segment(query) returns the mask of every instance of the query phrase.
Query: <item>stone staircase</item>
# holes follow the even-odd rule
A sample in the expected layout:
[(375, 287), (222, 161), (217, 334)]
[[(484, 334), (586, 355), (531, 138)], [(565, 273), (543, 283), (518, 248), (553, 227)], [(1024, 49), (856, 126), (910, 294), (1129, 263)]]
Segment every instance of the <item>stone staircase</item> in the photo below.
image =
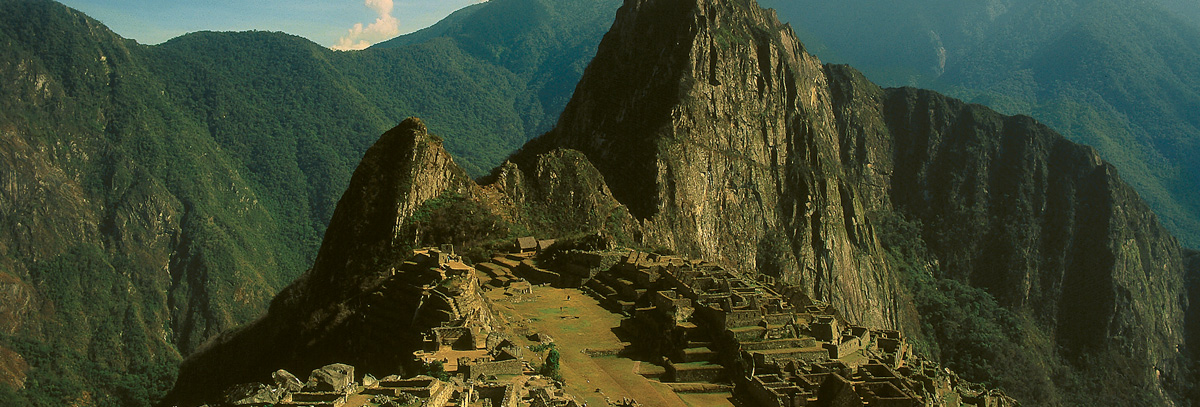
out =
[(476, 265), (476, 269), (482, 271), (487, 277), (487, 284), (496, 287), (506, 287), (511, 283), (520, 279), (514, 272), (514, 271), (526, 257), (515, 254), (502, 254), (496, 253), (490, 261), (481, 263)]

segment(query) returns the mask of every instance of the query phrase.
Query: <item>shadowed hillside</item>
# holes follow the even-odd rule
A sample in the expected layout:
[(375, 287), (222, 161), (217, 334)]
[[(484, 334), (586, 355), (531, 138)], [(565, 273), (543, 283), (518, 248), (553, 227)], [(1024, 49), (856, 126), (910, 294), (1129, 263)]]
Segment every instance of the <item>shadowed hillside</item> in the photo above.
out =
[[(144, 405), (162, 396), (181, 357), (217, 333), (248, 322), (266, 310), (269, 299), (311, 265), (334, 208), (362, 154), (380, 133), (412, 113), (437, 120), (435, 131), (456, 136), (445, 141), (471, 175), (481, 175), (526, 140), (544, 130), (566, 101), (558, 89), (577, 80), (588, 57), (618, 4), (614, 1), (579, 1), (557, 6), (566, 12), (525, 14), (525, 22), (499, 38), (467, 26), (453, 32), (458, 38), (428, 35), (395, 48), (336, 53), (302, 38), (275, 32), (192, 33), (156, 46), (145, 46), (119, 37), (89, 17), (51, 1), (9, 0), (0, 2), (0, 202), (0, 362), (6, 373), (0, 398), (24, 405), (58, 405), (87, 398), (97, 405)], [(546, 7), (547, 2), (507, 0), (476, 6), (485, 15), (505, 15), (505, 9)], [(501, 47), (509, 49), (500, 59), (491, 52)], [(576, 52), (574, 59), (546, 57)]]
[(853, 65), (875, 81), (888, 86), (924, 86), (1010, 114), (1024, 114), (1039, 118), (1072, 140), (1096, 147), (1123, 175), (1161, 217), (1165, 225), (1188, 246), (1200, 246), (1200, 202), (1194, 192), (1200, 185), (1200, 101), (1200, 79), (1195, 68), (1200, 61), (1200, 7), (1194, 2), (1170, 0), (1006, 1), (996, 0), (969, 2), (922, 0), (899, 3), (874, 0), (827, 2), (804, 0), (764, 0), (764, 6), (778, 9), (782, 19), (796, 27), (800, 38), (825, 60)]

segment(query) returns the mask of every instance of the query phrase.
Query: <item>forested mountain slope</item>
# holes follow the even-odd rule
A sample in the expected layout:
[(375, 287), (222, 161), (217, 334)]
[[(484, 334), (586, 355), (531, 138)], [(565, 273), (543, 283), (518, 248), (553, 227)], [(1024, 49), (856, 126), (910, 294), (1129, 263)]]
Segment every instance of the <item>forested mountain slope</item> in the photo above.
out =
[(1200, 246), (1200, 201), (1194, 193), (1200, 185), (1200, 76), (1195, 68), (1200, 62), (1200, 7), (1194, 2), (1166, 0), (1113, 1), (1109, 0), (1065, 1), (994, 0), (970, 2), (919, 0), (898, 3), (874, 0), (827, 2), (804, 0), (764, 0), (764, 6), (778, 8), (781, 18), (796, 27), (800, 38), (826, 60), (854, 65), (873, 79), (887, 86), (916, 85), (934, 89), (1011, 114), (1027, 114), (1039, 118), (1072, 140), (1093, 146), (1116, 165), (1168, 226), (1187, 246)]
[[(20, 405), (53, 405), (80, 400), (101, 405), (137, 405), (151, 402), (165, 391), (182, 356), (214, 334), (247, 322), (264, 311), (270, 298), (312, 263), (325, 227), (358, 159), (378, 134), (412, 113), (438, 119), (435, 131), (456, 136), (444, 141), (471, 174), (478, 176), (547, 125), (567, 101), (555, 96), (564, 83), (574, 84), (583, 68), (570, 62), (589, 58), (618, 1), (573, 1), (571, 15), (591, 14), (592, 20), (525, 12), (526, 25), (512, 25), (514, 37), (479, 35), (468, 26), (453, 35), (476, 38), (467, 47), (462, 39), (431, 35), (391, 48), (339, 53), (289, 34), (261, 32), (189, 34), (152, 47), (118, 37), (97, 21), (50, 0), (0, 0), (0, 131), (0, 316), (0, 366), (6, 366), (2, 400)], [(476, 6), (470, 10), (548, 8), (551, 1), (507, 0)], [(499, 59), (489, 52), (501, 48), (512, 48)], [(547, 57), (577, 51), (576, 59)], [(524, 37), (521, 47), (503, 42)]]

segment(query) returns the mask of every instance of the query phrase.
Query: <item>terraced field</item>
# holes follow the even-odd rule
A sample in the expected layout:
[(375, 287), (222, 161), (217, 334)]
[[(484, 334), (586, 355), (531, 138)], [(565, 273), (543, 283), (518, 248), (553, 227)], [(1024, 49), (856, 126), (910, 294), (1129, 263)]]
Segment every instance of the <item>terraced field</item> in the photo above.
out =
[[(536, 286), (531, 294), (510, 295), (501, 290), (493, 290), (488, 293), (498, 309), (511, 322), (510, 329), (521, 336), (534, 333), (549, 335), (555, 341), (562, 357), (562, 366), (567, 390), (589, 406), (606, 406), (608, 402), (617, 403), (629, 398), (645, 406), (685, 407), (692, 406), (734, 406), (730, 393), (676, 393), (671, 386), (650, 378), (662, 373), (662, 368), (645, 361), (638, 361), (617, 353), (628, 345), (618, 335), (617, 328), (624, 317), (606, 310), (597, 301), (579, 290)], [(523, 338), (523, 345), (536, 344)]]

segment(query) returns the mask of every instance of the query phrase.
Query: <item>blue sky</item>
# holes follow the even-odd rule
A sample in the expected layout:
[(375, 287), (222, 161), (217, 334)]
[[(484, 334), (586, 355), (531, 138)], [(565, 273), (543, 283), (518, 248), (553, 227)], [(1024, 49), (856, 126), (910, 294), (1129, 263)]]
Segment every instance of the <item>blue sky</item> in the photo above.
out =
[(321, 45), (354, 49), (429, 26), (456, 10), (480, 0), (180, 0), (58, 0), (101, 21), (121, 36), (134, 39), (144, 44), (156, 44), (186, 33), (203, 30), (224, 31), (262, 30), (267, 31), (281, 31), (305, 37)]

